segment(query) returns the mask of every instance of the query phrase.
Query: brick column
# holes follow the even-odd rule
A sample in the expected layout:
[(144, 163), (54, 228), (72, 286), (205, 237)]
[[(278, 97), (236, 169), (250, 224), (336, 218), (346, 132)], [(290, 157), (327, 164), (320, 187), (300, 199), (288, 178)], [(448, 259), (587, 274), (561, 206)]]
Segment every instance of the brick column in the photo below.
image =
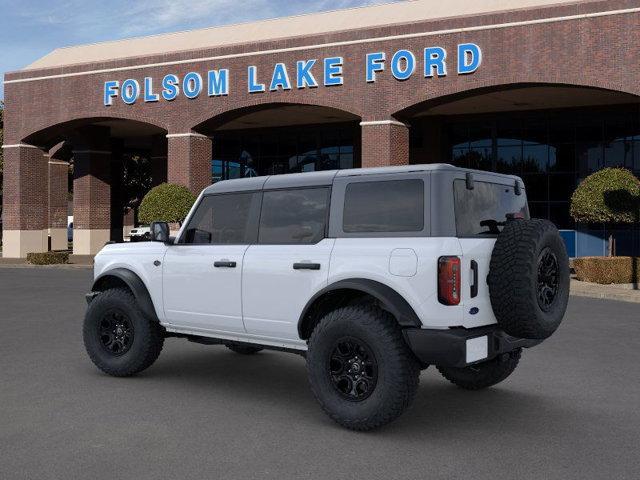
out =
[(167, 138), (163, 135), (157, 135), (152, 138), (152, 145), (150, 158), (151, 166), (152, 186), (156, 186), (162, 183), (167, 183)]
[(406, 165), (409, 165), (409, 131), (408, 126), (395, 120), (386, 120), (382, 121), (364, 121), (360, 123), (362, 133), (362, 168), (372, 167)]
[(48, 248), (47, 228), (48, 218), (48, 155), (38, 147), (24, 144), (3, 146), (4, 161), (3, 184), (3, 242), (2, 257), (7, 258), (24, 258), (29, 253), (47, 252)]
[(48, 221), (49, 233), (51, 239), (50, 250), (68, 250), (67, 225), (68, 179), (69, 163), (51, 157), (48, 162), (48, 179), (49, 217)]
[(198, 194), (206, 187), (211, 184), (211, 175), (212, 141), (209, 137), (195, 133), (186, 133), (182, 134), (167, 134), (168, 144), (168, 182), (183, 185), (189, 188), (193, 193)]
[(77, 255), (92, 255), (98, 252), (110, 238), (111, 220), (111, 151), (105, 150), (75, 150), (73, 154), (74, 162), (74, 191), (73, 206), (74, 216), (73, 253)]

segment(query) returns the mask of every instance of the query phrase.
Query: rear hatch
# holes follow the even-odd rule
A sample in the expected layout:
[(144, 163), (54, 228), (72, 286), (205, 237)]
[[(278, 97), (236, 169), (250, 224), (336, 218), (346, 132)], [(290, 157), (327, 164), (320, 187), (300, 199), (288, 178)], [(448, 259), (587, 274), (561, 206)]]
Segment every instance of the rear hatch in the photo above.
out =
[(513, 216), (529, 219), (529, 212), (524, 188), (516, 188), (515, 183), (507, 184), (499, 181), (507, 181), (507, 177), (503, 178), (496, 177), (495, 182), (487, 181), (468, 181), (461, 179), (454, 180), (454, 199), (456, 231), (461, 245), (462, 254), (461, 263), (461, 302), (464, 307), (464, 325), (469, 327), (487, 325), (496, 322), (491, 306), (487, 281), (491, 256), (496, 239), (505, 223)]

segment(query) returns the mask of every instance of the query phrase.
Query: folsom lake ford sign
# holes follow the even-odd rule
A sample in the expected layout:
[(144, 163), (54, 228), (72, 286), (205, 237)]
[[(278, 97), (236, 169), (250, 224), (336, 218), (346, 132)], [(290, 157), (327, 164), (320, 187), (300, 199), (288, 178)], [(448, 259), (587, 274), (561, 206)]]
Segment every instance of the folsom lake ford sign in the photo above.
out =
[[(104, 106), (111, 106), (117, 98), (126, 104), (132, 105), (139, 101), (146, 102), (172, 101), (182, 94), (189, 99), (195, 99), (202, 95), (212, 97), (227, 96), (230, 92), (231, 74), (229, 69), (212, 69), (203, 74), (195, 71), (189, 72), (181, 78), (175, 74), (168, 74), (161, 78), (146, 77), (141, 81), (132, 77), (122, 81), (112, 80), (104, 82), (103, 96)], [(344, 85), (344, 57), (336, 56), (319, 59), (305, 59), (296, 62), (295, 70), (290, 72), (284, 63), (276, 63), (270, 71), (259, 71), (256, 66), (248, 66), (243, 82), (248, 92), (257, 94), (269, 91), (285, 91), (294, 88), (299, 89), (337, 86)], [(416, 74), (420, 62), (411, 50), (402, 49), (395, 52), (389, 60), (384, 52), (367, 53), (365, 57), (365, 82), (373, 83), (388, 69), (393, 77), (399, 81), (407, 80)], [(421, 57), (421, 75), (426, 78), (447, 76), (449, 63), (446, 49), (436, 46), (424, 48)], [(473, 43), (465, 43), (457, 45), (456, 70), (459, 75), (474, 73), (482, 64), (482, 52), (479, 46)]]

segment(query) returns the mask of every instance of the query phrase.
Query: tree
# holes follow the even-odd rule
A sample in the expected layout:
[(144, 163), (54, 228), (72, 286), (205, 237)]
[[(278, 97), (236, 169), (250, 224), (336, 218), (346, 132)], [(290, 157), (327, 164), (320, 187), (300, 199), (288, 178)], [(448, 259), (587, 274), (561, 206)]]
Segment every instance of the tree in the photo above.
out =
[(182, 223), (189, 212), (197, 197), (191, 191), (185, 187), (180, 185), (166, 183), (157, 186), (150, 190), (145, 196), (140, 204), (139, 215), (140, 221), (144, 223), (150, 223), (154, 221), (164, 221), (170, 223)]
[[(640, 181), (630, 171), (623, 168), (606, 168), (592, 174), (582, 181), (571, 197), (571, 205), (570, 212), (575, 222), (615, 224), (632, 224), (637, 223), (640, 216)], [(613, 254), (614, 239), (610, 235), (609, 244), (609, 255)]]

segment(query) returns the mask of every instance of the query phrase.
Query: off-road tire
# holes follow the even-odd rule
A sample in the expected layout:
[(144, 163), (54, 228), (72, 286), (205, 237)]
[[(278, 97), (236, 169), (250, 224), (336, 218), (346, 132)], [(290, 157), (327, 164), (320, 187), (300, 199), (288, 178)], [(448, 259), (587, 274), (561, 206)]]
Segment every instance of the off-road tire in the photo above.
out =
[(262, 347), (246, 345), (236, 344), (226, 344), (226, 347), (230, 350), (236, 353), (244, 355), (252, 355), (257, 353), (263, 350)]
[[(134, 296), (129, 290), (122, 288), (114, 288), (105, 291), (96, 296), (89, 305), (85, 316), (83, 328), (83, 337), (86, 350), (93, 363), (102, 371), (112, 376), (122, 377), (137, 374), (152, 365), (158, 357), (162, 349), (164, 341), (164, 329), (156, 321), (146, 318), (139, 307)], [(133, 339), (127, 351), (121, 355), (115, 355), (109, 352), (101, 343), (100, 332), (100, 326), (105, 316), (114, 311), (121, 315), (126, 315), (133, 327)]]
[[(530, 339), (544, 339), (549, 337), (559, 326), (566, 311), (568, 301), (570, 276), (569, 261), (565, 246), (555, 225), (547, 220), (533, 219), (508, 221), (496, 241), (491, 257), (489, 273), (487, 279), (492, 307), (498, 323), (505, 332), (515, 337)], [(545, 269), (540, 266), (547, 254), (551, 254), (557, 266), (556, 287), (553, 300), (543, 307), (539, 299), (541, 271)]]
[[(420, 365), (404, 341), (401, 331), (392, 315), (374, 306), (361, 304), (348, 306), (334, 310), (324, 316), (315, 327), (310, 338), (307, 355), (307, 361), (311, 390), (324, 411), (337, 423), (349, 429), (363, 431), (374, 429), (390, 422), (400, 416), (412, 402), (419, 384)], [(354, 339), (368, 348), (377, 365), (377, 380), (369, 395), (364, 399), (356, 401), (346, 399), (337, 389), (331, 378), (330, 363), (337, 342), (345, 338)]]
[(448, 367), (436, 367), (445, 379), (462, 388), (469, 390), (480, 390), (497, 384), (503, 381), (514, 371), (518, 364), (521, 356), (521, 349), (517, 349), (513, 351), (499, 356), (489, 361), (462, 368)]

